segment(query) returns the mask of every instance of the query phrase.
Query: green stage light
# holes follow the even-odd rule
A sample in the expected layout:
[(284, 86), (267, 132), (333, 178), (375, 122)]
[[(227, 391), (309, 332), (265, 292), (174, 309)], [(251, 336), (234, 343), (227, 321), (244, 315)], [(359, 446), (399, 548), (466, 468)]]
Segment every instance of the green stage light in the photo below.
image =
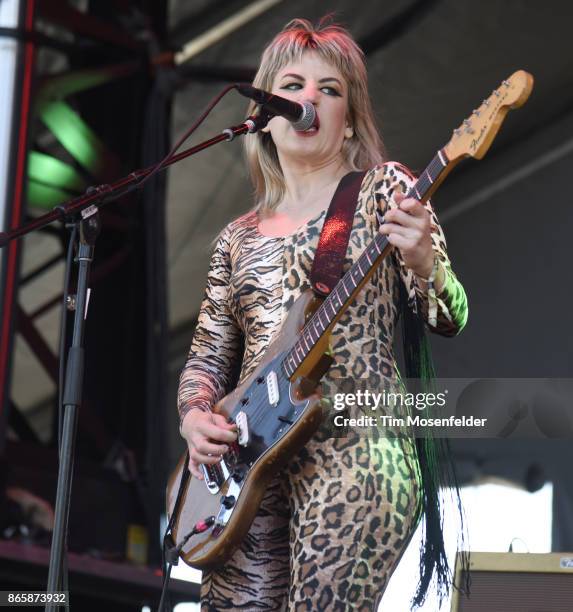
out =
[(56, 158), (36, 151), (30, 151), (28, 159), (28, 173), (29, 179), (50, 186), (57, 188), (61, 188), (78, 193), (84, 191), (88, 184), (75, 168)]
[(119, 166), (114, 154), (109, 151), (105, 145), (81, 117), (65, 102), (53, 102), (42, 108), (41, 117), (45, 124), (73, 158), (91, 173), (95, 177), (102, 177), (107, 169)]
[(50, 208), (71, 198), (74, 195), (62, 189), (37, 182), (33, 180), (28, 180), (27, 192), (28, 206), (38, 208)]

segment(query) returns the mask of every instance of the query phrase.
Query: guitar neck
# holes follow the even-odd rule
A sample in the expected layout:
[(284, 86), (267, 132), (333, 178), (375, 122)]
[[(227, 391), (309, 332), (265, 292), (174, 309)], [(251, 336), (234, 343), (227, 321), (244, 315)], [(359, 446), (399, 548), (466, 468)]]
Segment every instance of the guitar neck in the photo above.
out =
[[(321, 336), (331, 331), (333, 327), (391, 249), (387, 237), (377, 232), (375, 237), (366, 248), (355, 263), (351, 266), (328, 296), (309, 319), (302, 330), (298, 338), (283, 360), (282, 364), (286, 376), (290, 379), (309, 354)], [(454, 164), (450, 163), (443, 149), (440, 149), (407, 194), (407, 197), (413, 197), (423, 202), (427, 200), (445, 177)]]

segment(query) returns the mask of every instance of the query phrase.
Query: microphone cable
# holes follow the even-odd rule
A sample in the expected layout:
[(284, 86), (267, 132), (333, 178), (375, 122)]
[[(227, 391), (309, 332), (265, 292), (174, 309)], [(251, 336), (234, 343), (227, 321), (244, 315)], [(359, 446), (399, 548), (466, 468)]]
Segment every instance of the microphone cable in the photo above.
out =
[(232, 84), (225, 87), (208, 105), (200, 116), (191, 126), (177, 142), (169, 153), (159, 162), (156, 165), (151, 172), (135, 184), (133, 188), (140, 188), (150, 179), (165, 166), (165, 165), (175, 154), (183, 144), (203, 122), (213, 109), (220, 101), (224, 96), (232, 90), (237, 88), (237, 84)]

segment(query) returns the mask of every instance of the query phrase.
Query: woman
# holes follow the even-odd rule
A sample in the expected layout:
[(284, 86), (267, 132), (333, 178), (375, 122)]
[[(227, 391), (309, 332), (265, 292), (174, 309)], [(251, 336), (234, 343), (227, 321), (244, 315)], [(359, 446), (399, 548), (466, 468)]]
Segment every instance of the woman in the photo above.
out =
[[(181, 376), (179, 398), (182, 435), (189, 445), (191, 474), (201, 479), (200, 464), (216, 463), (236, 436), (235, 428), (209, 409), (230, 390), (239, 364), (241, 381), (254, 369), (280, 328), (292, 303), (309, 285), (309, 274), (325, 214), (340, 179), (352, 170), (368, 170), (362, 183), (345, 266), (356, 260), (378, 230), (395, 246), (333, 331), (332, 344), (336, 361), (327, 375), (328, 379), (367, 379), (370, 387), (400, 380), (391, 345), (399, 312), (400, 283), (406, 288), (407, 308), (415, 309), (418, 317), (432, 316), (432, 331), (453, 336), (464, 326), (467, 312), (465, 294), (450, 267), (443, 234), (431, 208), (403, 195), (415, 181), (407, 170), (396, 162), (385, 162), (369, 99), (363, 54), (345, 29), (331, 25), (314, 27), (306, 20), (293, 20), (266, 48), (253, 85), (294, 100), (314, 103), (319, 124), (301, 134), (280, 116), (272, 119), (264, 132), (247, 137), (246, 151), (257, 199), (254, 210), (228, 225), (220, 235), (212, 257), (206, 291), (189, 357)], [(321, 430), (271, 484), (246, 540), (222, 568), (203, 574), (202, 593), (203, 610), (375, 610), (387, 584), (415, 528), (424, 505), (418, 455), (414, 440), (374, 433), (366, 437), (351, 430), (346, 438), (332, 438)], [(430, 574), (438, 562), (433, 545), (429, 554)], [(386, 216), (384, 226), (376, 218), (377, 208)], [(428, 281), (433, 281), (435, 292), (428, 297)], [(417, 596), (420, 602), (428, 585), (424, 583)]]

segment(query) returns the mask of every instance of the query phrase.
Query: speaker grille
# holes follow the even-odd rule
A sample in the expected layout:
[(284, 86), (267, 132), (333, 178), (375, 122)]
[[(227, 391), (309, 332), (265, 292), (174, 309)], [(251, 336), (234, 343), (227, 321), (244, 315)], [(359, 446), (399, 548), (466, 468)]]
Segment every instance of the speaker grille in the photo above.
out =
[(460, 595), (458, 612), (571, 612), (573, 608), (573, 573), (557, 574), (547, 573), (499, 572), (471, 571), (471, 597)]

